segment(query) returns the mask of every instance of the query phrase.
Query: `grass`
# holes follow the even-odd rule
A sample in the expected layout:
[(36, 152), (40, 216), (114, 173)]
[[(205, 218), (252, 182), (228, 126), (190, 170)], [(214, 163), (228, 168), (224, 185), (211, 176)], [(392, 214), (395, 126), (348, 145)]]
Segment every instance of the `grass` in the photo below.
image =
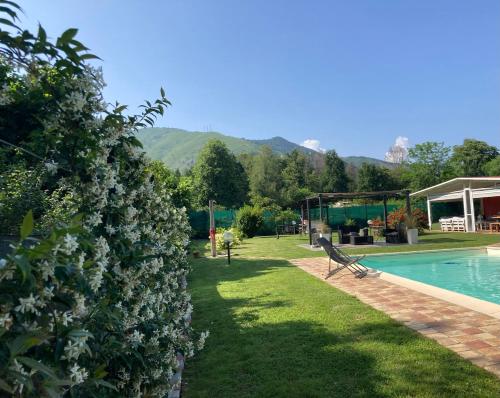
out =
[[(194, 305), (193, 326), (199, 331), (208, 329), (211, 333), (204, 350), (188, 362), (184, 377), (183, 397), (455, 397), (500, 397), (500, 380), (431, 340), (426, 338), (394, 321), (384, 314), (298, 269), (285, 260), (271, 257), (303, 257), (317, 254), (295, 246), (301, 239), (288, 237), (278, 240), (271, 238), (248, 239), (228, 267), (224, 258), (213, 259), (201, 258), (192, 261), (193, 270), (189, 281)], [(432, 245), (456, 244), (442, 241), (427, 244)], [(198, 242), (198, 247), (205, 247), (204, 242)]]
[[(345, 251), (352, 254), (365, 254), (390, 253), (419, 250), (453, 249), (457, 248), (474, 247), (478, 247), (500, 242), (500, 235), (496, 234), (472, 234), (460, 232), (454, 233), (445, 233), (444, 232), (427, 232), (419, 237), (419, 244), (411, 246), (407, 245), (381, 247), (369, 246), (362, 246), (355, 248), (346, 249)], [(312, 251), (298, 245), (303, 244), (309, 244), (308, 236), (292, 235), (287, 236), (281, 236), (278, 241), (275, 236), (263, 237), (257, 237), (250, 239), (244, 240), (242, 245), (232, 250), (232, 256), (242, 257), (277, 258), (289, 259), (293, 258), (320, 257), (324, 256), (324, 251)], [(205, 254), (208, 249), (208, 241), (195, 241), (194, 245), (196, 249)]]

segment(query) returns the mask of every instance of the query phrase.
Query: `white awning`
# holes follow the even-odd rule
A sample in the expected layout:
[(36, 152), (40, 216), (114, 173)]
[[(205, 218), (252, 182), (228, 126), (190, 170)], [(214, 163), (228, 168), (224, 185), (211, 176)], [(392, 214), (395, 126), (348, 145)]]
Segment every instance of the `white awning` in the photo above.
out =
[(439, 201), (454, 201), (462, 199), (463, 189), (470, 188), (474, 198), (500, 196), (500, 177), (460, 177), (426, 188), (410, 194), (413, 197), (429, 197), (430, 200), (434, 202)]

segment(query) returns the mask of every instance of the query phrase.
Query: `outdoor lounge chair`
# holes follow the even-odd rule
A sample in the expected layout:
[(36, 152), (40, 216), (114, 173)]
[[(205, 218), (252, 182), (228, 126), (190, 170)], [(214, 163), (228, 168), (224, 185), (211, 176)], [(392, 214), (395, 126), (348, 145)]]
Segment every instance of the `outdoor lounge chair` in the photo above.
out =
[[(368, 271), (368, 268), (358, 262), (366, 256), (352, 257), (348, 255), (343, 252), (338, 248), (331, 244), (327, 239), (323, 238), (319, 238), (318, 243), (327, 253), (329, 257), (329, 270), (327, 276), (324, 278), (326, 279), (343, 269), (347, 269), (357, 277), (361, 278), (367, 275)], [(332, 260), (337, 263), (337, 267), (332, 270), (331, 267), (331, 262)]]

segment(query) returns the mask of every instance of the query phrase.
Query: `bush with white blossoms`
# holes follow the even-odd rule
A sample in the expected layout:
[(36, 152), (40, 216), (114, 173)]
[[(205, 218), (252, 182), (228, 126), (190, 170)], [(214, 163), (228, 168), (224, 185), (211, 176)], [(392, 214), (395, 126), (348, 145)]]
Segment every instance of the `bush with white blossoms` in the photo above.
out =
[[(1, 136), (6, 141), (10, 138), (21, 151), (7, 153), (6, 159), (23, 157), (29, 167), (45, 167), (47, 171), (44, 187), (69, 203), (61, 213), (53, 213), (60, 222), (51, 222), (52, 230), (48, 235), (36, 238), (31, 234), (36, 227), (31, 211), (26, 215), (20, 229), (20, 241), (6, 257), (0, 260), (0, 396), (9, 395), (31, 397), (49, 396), (100, 397), (164, 397), (172, 387), (172, 377), (179, 367), (178, 356), (190, 357), (203, 346), (207, 332), (196, 339), (190, 326), (192, 307), (186, 287), (188, 227), (185, 211), (173, 206), (168, 192), (156, 185), (148, 170), (148, 161), (134, 135), (137, 129), (153, 123), (169, 104), (162, 89), (161, 98), (144, 106), (142, 114), (135, 116), (123, 116), (124, 106), (109, 107), (102, 99), (103, 82), (101, 72), (85, 63), (92, 56), (82, 44), (75, 39), (76, 30), (70, 29), (62, 34), (55, 44), (49, 41), (41, 26), (36, 36), (16, 27), (17, 5), (0, 0), (4, 15), (1, 23), (10, 25), (9, 30), (0, 30), (0, 125), (0, 131), (7, 131), (5, 124), (16, 122), (12, 135)], [(67, 214), (70, 210), (76, 212), (71, 218)]]

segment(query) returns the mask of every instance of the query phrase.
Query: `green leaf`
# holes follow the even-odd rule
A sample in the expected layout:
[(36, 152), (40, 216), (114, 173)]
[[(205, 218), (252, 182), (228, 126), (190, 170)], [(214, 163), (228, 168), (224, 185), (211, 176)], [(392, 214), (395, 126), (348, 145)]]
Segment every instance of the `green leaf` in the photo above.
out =
[(105, 377), (108, 373), (105, 369), (106, 368), (106, 364), (101, 364), (94, 372), (94, 377), (98, 379), (101, 379)]
[(55, 372), (49, 367), (31, 358), (27, 357), (20, 356), (15, 359), (27, 366), (34, 370), (38, 371), (43, 374), (51, 378), (51, 379), (59, 381), (59, 379)]
[(46, 340), (42, 336), (29, 334), (27, 335), (22, 335), (18, 337), (13, 341), (7, 344), (9, 349), (11, 358), (14, 358), (21, 354), (23, 354), (31, 348), (40, 344)]
[(16, 255), (12, 257), (12, 259), (15, 263), (21, 272), (23, 281), (24, 282), (30, 273), (31, 271), (31, 266), (29, 261), (25, 256), (21, 255)]
[(102, 60), (101, 59), (101, 58), (95, 55), (90, 53), (85, 53), (87, 54), (82, 54), (80, 57), (81, 60), (96, 59)]
[(13, 394), (14, 393), (12, 387), (2, 379), (0, 379), (0, 389), (5, 391), (9, 393), (9, 394)]
[(68, 337), (87, 337), (94, 338), (93, 334), (87, 331), (79, 329), (74, 329), (76, 330), (72, 330), (68, 333)]
[(160, 89), (160, 91), (161, 97), (165, 97), (165, 92), (162, 86)]
[(20, 232), (20, 236), (22, 242), (25, 239), (32, 233), (34, 225), (33, 216), (32, 210), (29, 210), (27, 214), (24, 217), (21, 227)]
[(66, 44), (73, 39), (76, 35), (78, 31), (78, 29), (74, 28), (69, 28), (59, 37), (57, 41), (59, 43), (56, 45), (62, 45)]
[(39, 23), (38, 34), (38, 40), (43, 43), (45, 43), (47, 40), (47, 35), (45, 30)]
[(101, 379), (98, 379), (94, 381), (96, 385), (100, 385), (114, 390), (117, 391), (117, 388), (112, 384), (108, 382)]

